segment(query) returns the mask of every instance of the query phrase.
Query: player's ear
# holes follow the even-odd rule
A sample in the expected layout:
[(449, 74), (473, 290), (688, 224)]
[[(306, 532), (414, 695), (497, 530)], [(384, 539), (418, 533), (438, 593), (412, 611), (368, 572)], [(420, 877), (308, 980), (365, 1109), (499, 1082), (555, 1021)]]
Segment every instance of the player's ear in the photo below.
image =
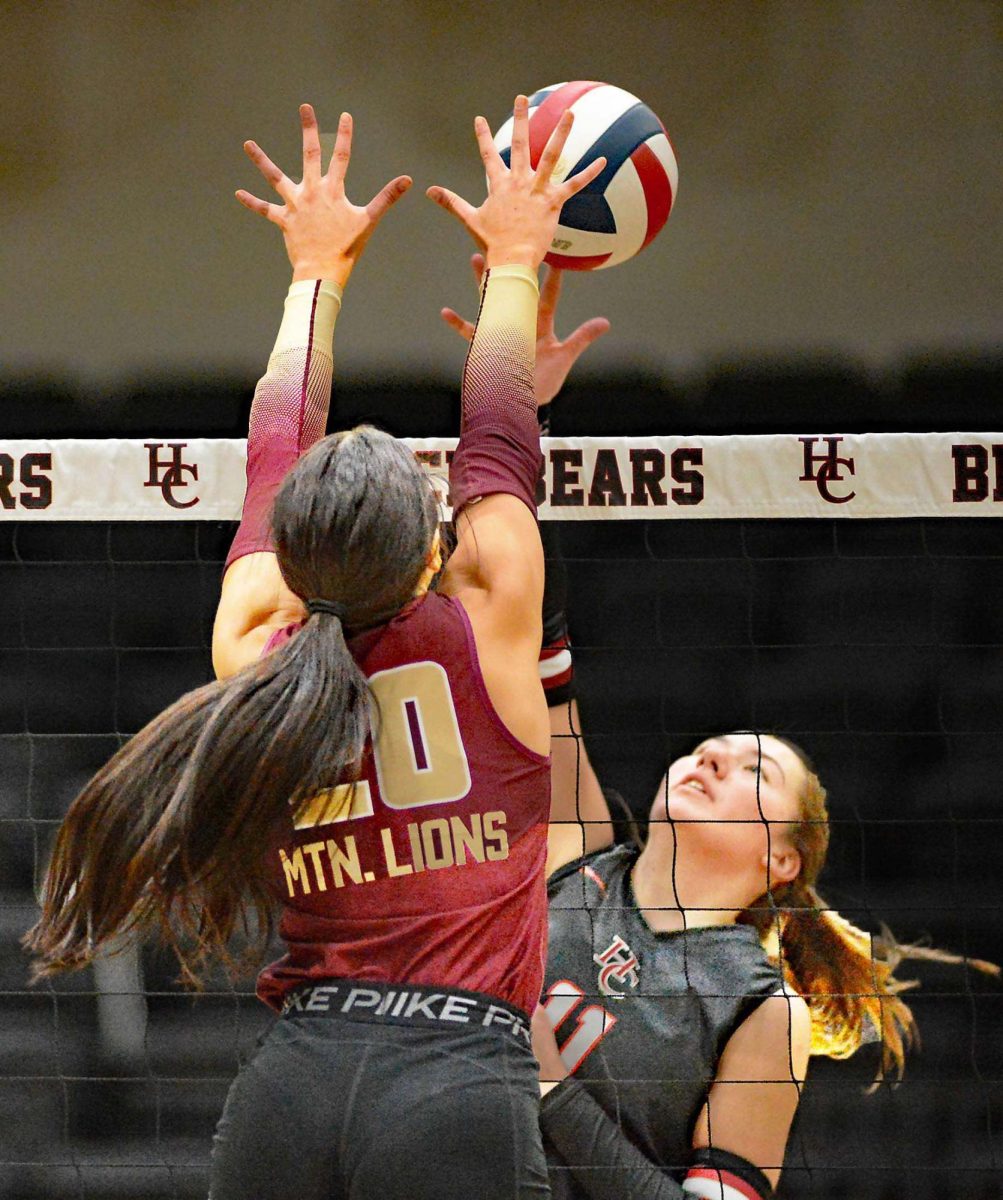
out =
[(772, 884), (788, 883), (794, 880), (800, 872), (801, 866), (801, 857), (799, 852), (791, 846), (779, 845), (773, 848), (768, 856), (764, 856), (764, 866), (768, 866), (770, 880)]
[(430, 569), (434, 574), (439, 572), (442, 568), (443, 562), (443, 550), (440, 529), (436, 528), (430, 548), (426, 558), (426, 567)]

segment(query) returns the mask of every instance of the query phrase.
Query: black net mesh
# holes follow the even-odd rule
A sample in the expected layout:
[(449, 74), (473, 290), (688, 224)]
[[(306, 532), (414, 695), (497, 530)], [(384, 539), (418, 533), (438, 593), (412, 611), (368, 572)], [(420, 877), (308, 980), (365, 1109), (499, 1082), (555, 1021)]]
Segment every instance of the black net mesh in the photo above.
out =
[[(829, 790), (834, 837), (821, 891), (848, 918), (874, 932), (884, 920), (904, 942), (922, 938), (963, 955), (1002, 960), (998, 759), (1003, 716), (1003, 558), (994, 521), (900, 520), (570, 522), (562, 533), (587, 746), (603, 783), (621, 792), (637, 815), (646, 812), (668, 759), (712, 732), (756, 728), (789, 734), (811, 753)], [(269, 1019), (247, 982), (234, 989), (219, 980), (195, 998), (174, 984), (175, 965), (153, 947), (132, 947), (76, 977), (30, 989), (18, 938), (35, 918), (34, 897), (53, 830), (77, 789), (118, 745), (170, 701), (208, 677), (211, 621), (231, 525), (188, 523), (154, 525), (7, 523), (0, 527), (0, 652), (0, 1194), (14, 1198), (204, 1197), (211, 1135), (231, 1079)], [(877, 1065), (877, 1047), (867, 1046), (848, 1062), (814, 1061), (788, 1150), (782, 1196), (996, 1198), (1003, 1161), (1003, 990), (970, 967), (920, 963), (899, 972), (922, 982), (910, 999), (923, 1038), (900, 1086), (863, 1095)]]

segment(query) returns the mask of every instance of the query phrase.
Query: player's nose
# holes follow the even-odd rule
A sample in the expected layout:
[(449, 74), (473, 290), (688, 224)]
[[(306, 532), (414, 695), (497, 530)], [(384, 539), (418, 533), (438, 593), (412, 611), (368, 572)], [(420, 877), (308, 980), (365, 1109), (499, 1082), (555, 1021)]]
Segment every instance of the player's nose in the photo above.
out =
[(708, 768), (719, 778), (726, 774), (729, 767), (729, 757), (726, 750), (721, 744), (704, 746), (696, 757), (698, 766)]

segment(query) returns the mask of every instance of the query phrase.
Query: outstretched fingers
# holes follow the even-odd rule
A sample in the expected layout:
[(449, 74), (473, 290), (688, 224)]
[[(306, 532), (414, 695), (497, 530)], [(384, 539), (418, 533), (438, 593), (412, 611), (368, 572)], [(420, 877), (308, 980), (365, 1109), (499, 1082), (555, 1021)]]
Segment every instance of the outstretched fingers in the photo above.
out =
[(344, 183), (351, 156), (353, 133), (353, 120), (350, 113), (344, 112), (340, 115), (334, 149), (330, 162), (327, 178), (329, 184), (337, 194), (344, 194)]
[(265, 178), (284, 200), (288, 203), (292, 195), (294, 185), (253, 140), (249, 140), (244, 143), (245, 152)]
[(476, 116), (474, 122), (475, 135), (486, 174), (489, 181), (490, 186), (507, 173), (507, 169), (497, 149), (488, 123), (484, 117)]
[(427, 189), (426, 194), (428, 198), (459, 219), (472, 234), (479, 243), (480, 239), (473, 229), (472, 221), (477, 211), (474, 207), (457, 194), (436, 184)]
[(284, 207), (275, 205), (254, 196), (245, 190), (240, 189), (235, 192), (236, 198), (242, 205), (275, 223), (282, 226), (283, 220)]
[(607, 163), (606, 157), (600, 156), (574, 176), (564, 181), (561, 187), (562, 203), (585, 188), (601, 174)]
[(520, 93), (515, 99), (513, 111), (513, 123), (510, 162), (512, 172), (518, 174), (529, 174), (530, 168), (528, 98)]
[[(474, 323), (464, 318), (451, 308), (445, 307), (440, 312), (442, 319), (463, 338), (468, 341), (472, 340), (475, 328)], [(485, 269), (485, 257), (479, 253), (475, 253), (470, 260), (471, 266), (478, 288), (482, 285)]]
[(366, 207), (366, 211), (373, 225), (377, 224), (391, 207), (409, 190), (413, 182), (410, 176), (401, 175), (387, 183), (373, 198)]
[(471, 266), (478, 289), (482, 286), (483, 279), (486, 265), (484, 256), (479, 253), (475, 253), (471, 258)]
[(552, 132), (542, 153), (536, 170), (535, 183), (538, 187), (547, 185), (550, 181), (567, 140), (574, 121), (574, 115), (570, 110), (566, 110), (561, 116)]
[(468, 341), (472, 340), (475, 328), (473, 323), (463, 318), (453, 310), (447, 307), (442, 309), (440, 314), (443, 320), (466, 340)]
[(318, 125), (313, 107), (309, 104), (301, 104), (299, 110), (302, 129), (303, 155), (303, 181), (315, 184), (319, 182), (321, 177), (321, 160), (322, 156)]
[(602, 316), (588, 320), (578, 327), (563, 343), (565, 348), (570, 351), (576, 359), (585, 349), (610, 330), (610, 321)]
[(560, 297), (563, 278), (563, 272), (558, 268), (553, 267), (548, 264), (540, 290), (539, 309), (539, 323), (543, 328), (552, 329), (557, 305)]

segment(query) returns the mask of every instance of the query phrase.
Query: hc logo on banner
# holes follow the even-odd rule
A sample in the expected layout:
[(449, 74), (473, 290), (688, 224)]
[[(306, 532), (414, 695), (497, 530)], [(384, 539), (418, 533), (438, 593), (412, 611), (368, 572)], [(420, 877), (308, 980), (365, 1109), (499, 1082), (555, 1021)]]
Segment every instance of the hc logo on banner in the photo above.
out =
[[(159, 487), (166, 503), (175, 509), (187, 509), (200, 502), (197, 496), (185, 501), (178, 500), (174, 495), (175, 489), (189, 487), (189, 481), (183, 477), (187, 474), (194, 480), (198, 479), (198, 464), (184, 463), (182, 453), (187, 446), (187, 442), (182, 443), (143, 443), (148, 452), (149, 477), (144, 483), (144, 487)], [(171, 456), (165, 459), (160, 457), (159, 451), (165, 448), (171, 451)]]
[[(804, 446), (803, 472), (798, 481), (815, 483), (822, 498), (827, 502), (833, 504), (843, 504), (853, 499), (856, 494), (853, 490), (843, 495), (832, 494), (829, 484), (843, 482), (844, 478), (842, 471), (846, 470), (851, 475), (856, 474), (853, 457), (839, 457), (838, 447), (843, 438), (839, 436), (827, 436), (821, 438), (800, 436), (799, 440)], [(826, 443), (825, 453), (815, 453), (815, 444), (818, 440)]]

